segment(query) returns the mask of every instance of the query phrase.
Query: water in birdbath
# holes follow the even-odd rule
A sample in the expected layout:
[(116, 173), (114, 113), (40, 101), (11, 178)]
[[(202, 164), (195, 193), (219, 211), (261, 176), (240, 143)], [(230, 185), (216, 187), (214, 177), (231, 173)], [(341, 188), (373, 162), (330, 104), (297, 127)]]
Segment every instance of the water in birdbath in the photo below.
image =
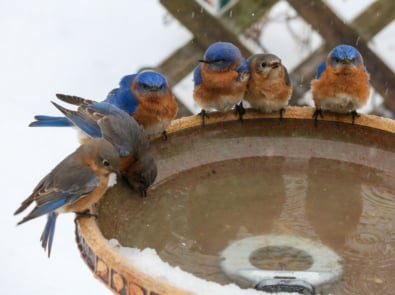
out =
[[(163, 260), (203, 278), (221, 283), (231, 282), (220, 269), (220, 252), (233, 241), (253, 236), (269, 234), (283, 234), (316, 240), (335, 251), (342, 259), (344, 271), (341, 279), (332, 286), (332, 294), (390, 294), (395, 288), (393, 277), (395, 270), (395, 184), (391, 173), (352, 162), (316, 157), (256, 156), (215, 161), (179, 172), (163, 180), (150, 191), (147, 198), (113, 193), (111, 198), (105, 198), (99, 210), (99, 225), (106, 238), (116, 238), (123, 246), (155, 249)], [(290, 248), (274, 255), (270, 250), (252, 253), (250, 260), (257, 268), (267, 269), (305, 270), (312, 264), (311, 257), (302, 251), (297, 251), (289, 244)]]

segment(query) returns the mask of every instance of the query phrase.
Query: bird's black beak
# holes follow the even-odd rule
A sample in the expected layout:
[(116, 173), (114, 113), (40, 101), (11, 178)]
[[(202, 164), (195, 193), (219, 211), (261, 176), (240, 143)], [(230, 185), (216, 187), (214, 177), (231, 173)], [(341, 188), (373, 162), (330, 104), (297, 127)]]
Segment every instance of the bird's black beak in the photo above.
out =
[(151, 86), (149, 90), (152, 92), (156, 92), (160, 90), (160, 87), (156, 86), (152, 86), (152, 88)]
[(343, 64), (352, 64), (354, 61), (354, 59), (350, 58), (344, 58), (346, 59), (342, 59), (341, 62)]

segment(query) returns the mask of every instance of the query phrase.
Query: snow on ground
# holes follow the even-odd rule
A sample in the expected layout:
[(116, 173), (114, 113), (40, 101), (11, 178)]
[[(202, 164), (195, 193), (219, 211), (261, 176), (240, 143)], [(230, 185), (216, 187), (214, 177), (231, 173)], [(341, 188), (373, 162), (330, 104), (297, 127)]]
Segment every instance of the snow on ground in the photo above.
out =
[[(152, 277), (166, 282), (170, 282), (175, 286), (179, 288), (194, 291), (198, 294), (205, 295), (205, 294), (216, 295), (221, 295), (225, 294), (232, 295), (256, 295), (269, 294), (269, 293), (252, 289), (242, 289), (235, 284), (231, 284), (221, 285), (215, 282), (205, 280), (197, 277), (190, 273), (184, 271), (179, 267), (173, 267), (169, 264), (161, 260), (161, 259), (155, 250), (150, 248), (143, 249), (139, 249), (127, 247), (122, 247), (117, 240), (113, 239), (108, 241), (115, 252), (117, 252), (125, 258), (125, 263), (129, 263), (132, 267), (136, 267)], [(289, 295), (296, 294), (298, 293), (276, 293), (279, 295)]]

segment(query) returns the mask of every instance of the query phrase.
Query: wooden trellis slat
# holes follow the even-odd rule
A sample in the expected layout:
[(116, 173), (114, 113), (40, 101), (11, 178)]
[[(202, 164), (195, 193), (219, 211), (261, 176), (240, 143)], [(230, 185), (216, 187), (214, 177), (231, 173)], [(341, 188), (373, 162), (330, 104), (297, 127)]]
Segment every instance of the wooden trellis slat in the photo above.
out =
[(248, 56), (251, 52), (246, 48), (244, 44), (240, 42), (236, 34), (222, 24), (217, 17), (213, 16), (204, 9), (195, 1), (175, 0), (161, 0), (160, 3), (175, 17), (190, 31), (199, 42), (203, 48), (206, 48), (216, 41), (227, 41), (236, 45), (241, 51), (243, 55)]
[(395, 19), (395, 0), (381, 0), (374, 2), (362, 13), (353, 21), (351, 25), (365, 41), (369, 40), (391, 22)]

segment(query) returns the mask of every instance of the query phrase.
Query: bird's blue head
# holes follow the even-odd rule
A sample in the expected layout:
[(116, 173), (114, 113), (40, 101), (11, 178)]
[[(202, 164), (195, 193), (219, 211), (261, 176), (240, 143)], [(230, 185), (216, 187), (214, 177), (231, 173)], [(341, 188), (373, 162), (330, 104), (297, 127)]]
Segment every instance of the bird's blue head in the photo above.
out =
[(136, 75), (136, 85), (137, 91), (141, 93), (142, 95), (146, 95), (150, 93), (159, 93), (160, 95), (164, 95), (168, 89), (167, 81), (165, 77), (159, 73), (154, 71), (143, 71)]
[(208, 64), (209, 69), (216, 71), (221, 71), (229, 69), (231, 65), (235, 63), (236, 60), (242, 58), (240, 50), (236, 46), (231, 43), (227, 42), (216, 42), (211, 45), (206, 51), (204, 55), (204, 59), (198, 61)]
[(356, 67), (358, 67), (363, 63), (362, 58), (358, 50), (355, 48), (349, 45), (339, 45), (332, 50), (330, 54), (329, 61), (330, 65), (334, 67), (342, 67), (352, 65)]

